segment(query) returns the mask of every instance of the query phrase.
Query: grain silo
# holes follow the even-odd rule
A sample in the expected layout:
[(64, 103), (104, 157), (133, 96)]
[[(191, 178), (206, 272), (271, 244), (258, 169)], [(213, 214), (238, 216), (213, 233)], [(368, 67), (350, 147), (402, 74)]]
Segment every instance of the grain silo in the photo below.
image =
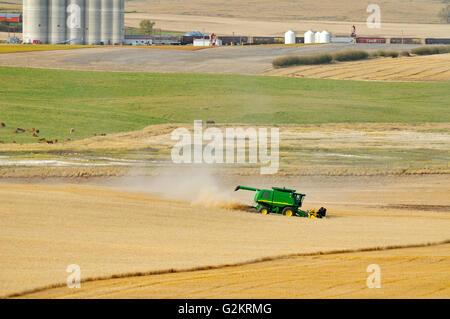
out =
[(30, 42), (29, 35), (28, 27), (29, 25), (28, 21), (29, 13), (28, 15), (29, 2), (33, 0), (23, 0), (23, 9), (22, 28), (22, 35), (23, 43), (28, 43)]
[(27, 2), (27, 11), (28, 15), (27, 19), (28, 27), (27, 26), (29, 41), (31, 43), (48, 43), (48, 12), (49, 14), (48, 5), (48, 0), (32, 0)]
[(101, 4), (102, 0), (86, 0), (85, 11), (86, 11), (85, 22), (86, 27), (85, 36), (85, 44), (92, 45), (99, 44), (101, 40)]
[(320, 43), (330, 43), (331, 41), (331, 37), (329, 32), (325, 30), (320, 33)]
[(290, 30), (285, 33), (285, 44), (295, 44), (296, 42), (296, 35), (294, 31)]
[(112, 8), (112, 44), (120, 44), (124, 42), (124, 0), (112, 0), (113, 7)]
[(80, 44), (84, 44), (85, 38), (85, 28), (86, 30), (85, 21), (85, 0), (67, 0), (67, 39), (71, 41), (69, 43), (78, 45)]
[(304, 35), (304, 42), (305, 44), (309, 44), (314, 43), (314, 32), (310, 30), (308, 30)]
[(314, 35), (314, 42), (316, 43), (320, 43), (320, 38), (321, 32), (317, 31), (319, 32), (315, 32)]
[(112, 36), (113, 20), (112, 22), (113, 16), (113, 1), (111, 0), (102, 0), (101, 3), (101, 42), (103, 42), (103, 44), (108, 45), (112, 44)]
[(105, 44), (119, 44), (124, 42), (124, 0), (23, 0), (23, 43), (42, 43), (61, 44), (65, 43), (74, 44), (99, 44), (102, 42)]
[(48, 42), (51, 44), (58, 44), (64, 42), (66, 39), (66, 0), (49, 0), (49, 29)]

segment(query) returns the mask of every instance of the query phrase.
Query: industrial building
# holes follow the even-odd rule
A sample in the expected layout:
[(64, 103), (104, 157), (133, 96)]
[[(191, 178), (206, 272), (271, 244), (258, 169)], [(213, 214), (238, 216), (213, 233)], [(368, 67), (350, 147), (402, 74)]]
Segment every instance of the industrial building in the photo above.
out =
[(4, 21), (12, 23), (21, 23), (22, 21), (22, 15), (19, 13), (0, 13), (0, 22), (3, 21)]
[(123, 43), (125, 30), (124, 25), (124, 0), (23, 0), (23, 43), (46, 44), (83, 44), (94, 45), (98, 44), (115, 45)]

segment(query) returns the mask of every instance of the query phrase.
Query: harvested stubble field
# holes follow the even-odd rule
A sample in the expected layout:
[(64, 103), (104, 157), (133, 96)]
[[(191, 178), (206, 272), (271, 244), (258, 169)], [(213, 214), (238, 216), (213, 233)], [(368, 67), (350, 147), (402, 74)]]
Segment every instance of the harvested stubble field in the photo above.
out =
[(369, 60), (331, 64), (327, 65), (303, 66), (299, 66), (272, 70), (266, 73), (267, 75), (311, 78), (343, 79), (348, 80), (392, 81), (450, 81), (450, 54), (442, 54), (438, 55), (390, 58), (378, 58)]
[[(331, 20), (326, 18), (322, 20), (305, 20), (281, 18), (266, 20), (244, 17), (225, 17), (194, 15), (145, 13), (134, 13), (126, 14), (125, 21), (127, 26), (137, 27), (142, 19), (150, 19), (156, 23), (156, 27), (168, 30), (178, 31), (195, 30), (205, 30), (205, 32), (213, 32), (219, 35), (231, 35), (234, 31), (236, 35), (247, 36), (263, 36), (282, 37), (286, 31), (292, 29), (300, 36), (309, 29), (316, 30), (321, 30), (325, 29), (329, 31), (334, 35), (339, 35), (350, 36), (352, 24), (356, 26), (358, 35), (362, 36), (381, 37), (399, 37), (424, 38), (434, 37), (439, 38), (444, 38), (448, 37), (450, 26), (447, 24), (420, 24), (416, 21), (395, 23), (386, 22), (382, 23), (382, 28), (368, 28), (366, 22), (368, 16), (365, 12), (366, 6), (362, 8), (361, 20), (348, 22), (340, 20)], [(317, 3), (322, 5), (322, 1)]]
[[(237, 0), (193, 0), (181, 5), (179, 1), (165, 0), (154, 1), (146, 0), (132, 0), (126, 2), (126, 11), (129, 15), (133, 13), (168, 14), (183, 15), (187, 16), (196, 15), (207, 17), (229, 17), (252, 18), (258, 20), (282, 20), (286, 18), (304, 20), (366, 21), (366, 15), (367, 1), (361, 0), (355, 0), (351, 2), (344, 0), (326, 0), (319, 2), (312, 0), (304, 0), (300, 2), (292, 0), (284, 0), (275, 2), (268, 0), (259, 0), (256, 6), (254, 2), (244, 2)], [(383, 1), (382, 7), (383, 11), (383, 18), (386, 22), (421, 23), (439, 23), (438, 11), (446, 5), (439, 1), (426, 0), (422, 1), (394, 0)], [(21, 8), (22, 0), (8, 0), (1, 3), (0, 8), (17, 12)]]
[[(69, 290), (65, 288), (55, 288), (21, 296), (23, 298), (176, 298), (182, 299), (197, 298), (230, 298), (234, 299), (245, 298), (255, 298), (259, 299), (272, 298), (301, 299), (322, 298), (448, 298), (450, 294), (450, 271), (449, 244), (433, 247), (425, 247), (349, 253), (284, 258), (259, 263), (207, 270), (191, 271), (169, 274), (142, 276), (131, 276), (84, 283), (81, 290)], [(364, 276), (369, 274), (364, 272), (369, 264), (380, 264), (382, 268), (382, 289), (367, 289)]]
[(242, 35), (281, 36), (289, 29), (302, 33), (310, 29), (321, 30), (326, 29), (336, 34), (349, 34), (351, 26), (355, 24), (360, 35), (380, 36), (431, 37), (446, 37), (449, 33), (449, 27), (441, 22), (437, 14), (446, 4), (433, 1), (419, 1), (393, 0), (385, 1), (380, 5), (382, 12), (382, 29), (369, 29), (366, 25), (366, 20), (369, 15), (366, 11), (368, 3), (362, 0), (350, 1), (341, 0), (337, 1), (320, 1), (306, 0), (301, 2), (290, 0), (276, 2), (267, 0), (258, 1), (256, 6), (253, 2), (246, 2), (235, 0), (225, 2), (220, 0), (195, 0), (181, 6), (176, 2), (163, 0), (158, 2), (142, 1), (133, 1), (127, 4), (126, 25), (137, 26), (142, 19), (150, 19), (156, 22), (156, 27), (168, 30), (182, 31), (193, 30), (203, 30), (220, 34), (229, 35), (233, 33)]
[[(368, 1), (356, 0), (350, 2), (343, 0), (332, 1), (326, 0), (318, 2), (313, 0), (304, 0), (300, 2), (292, 0), (284, 0), (275, 2), (268, 0), (259, 0), (257, 4), (250, 2), (244, 2), (237, 0), (193, 0), (181, 5), (179, 1), (163, 0), (158, 1), (142, 0), (126, 1), (126, 8), (127, 15), (135, 13), (160, 14), (168, 14), (189, 16), (196, 15), (205, 17), (224, 17), (251, 18), (257, 20), (277, 20), (292, 19), (305, 20), (358, 21), (365, 21), (368, 15), (366, 11)], [(407, 23), (440, 23), (438, 12), (444, 7), (445, 3), (430, 0), (420, 1), (396, 0), (389, 0), (382, 3), (383, 17), (385, 22)], [(0, 8), (15, 12), (21, 9), (22, 0), (8, 0), (1, 3)]]
[[(182, 6), (177, 1), (165, 0), (156, 1), (144, 0), (131, 0), (126, 5), (127, 11), (140, 13), (186, 15), (186, 16), (195, 15), (209, 17), (226, 17), (249, 18), (257, 20), (282, 20), (286, 19), (311, 20), (358, 21), (365, 21), (367, 17), (366, 10), (368, 1), (360, 0), (355, 0), (351, 2), (344, 0), (324, 0), (319, 2), (312, 0), (302, 0), (301, 2), (292, 0), (283, 0), (275, 2), (268, 0), (258, 0), (257, 4), (254, 2), (234, 0), (225, 1), (221, 0), (192, 0)], [(440, 23), (437, 13), (441, 8), (446, 7), (444, 3), (433, 1), (386, 0), (380, 5), (383, 11), (383, 18), (385, 22), (422, 23)]]
[[(295, 297), (307, 296), (311, 286), (320, 291), (313, 297), (386, 297), (390, 296), (427, 297), (448, 297), (448, 250), (437, 246), (420, 249), (296, 258), (239, 267), (221, 269), (221, 265), (256, 261), (262, 258), (322, 252), (353, 250), (433, 243), (448, 240), (449, 216), (449, 184), (445, 176), (427, 176), (360, 178), (293, 177), (263, 178), (259, 177), (219, 178), (222, 182), (214, 188), (214, 178), (194, 171), (190, 176), (171, 175), (148, 178), (126, 178), (93, 182), (117, 188), (80, 185), (0, 185), (1, 247), (0, 252), (3, 263), (0, 279), (1, 295), (41, 297), (133, 297), (259, 297), (268, 288), (268, 298), (279, 289), (285, 289), (283, 296), (287, 298), (290, 291), (296, 290)], [(237, 183), (266, 186), (274, 184), (292, 185), (309, 194), (304, 205), (308, 208), (324, 205), (329, 209), (329, 216), (325, 221), (253, 214), (241, 210), (251, 199), (251, 194), (231, 192)], [(146, 277), (86, 283), (80, 291), (35, 289), (63, 285), (67, 276), (66, 267), (72, 263), (80, 264), (84, 280), (114, 276), (151, 275)], [(382, 265), (385, 289), (373, 294), (365, 289), (366, 267), (373, 262)], [(312, 267), (316, 262), (319, 267), (334, 266), (329, 272), (340, 276), (301, 276), (289, 284), (288, 269), (297, 266)], [(205, 272), (152, 276), (152, 272), (171, 270), (186, 270), (212, 266), (220, 269)], [(408, 281), (416, 274), (423, 274), (422, 265), (427, 265), (427, 276), (419, 276), (414, 283)], [(235, 278), (248, 275), (249, 282), (236, 285)], [(263, 277), (269, 279), (253, 289), (251, 282)], [(208, 286), (217, 279), (224, 287), (209, 290)], [(152, 195), (144, 192), (159, 192), (163, 195)], [(25, 291), (41, 293), (29, 295)], [(273, 268), (281, 270), (276, 275)], [(406, 209), (400, 206), (410, 204)]]
[[(438, 17), (438, 13), (446, 4), (442, 2), (429, 0), (421, 1), (395, 0), (384, 1), (380, 5), (382, 12), (382, 29), (369, 29), (366, 25), (366, 20), (370, 14), (366, 12), (368, 3), (364, 0), (349, 1), (345, 0), (333, 1), (329, 0), (323, 1), (305, 0), (300, 2), (292, 0), (276, 1), (263, 0), (256, 3), (236, 0), (229, 1), (215, 0), (196, 0), (181, 4), (177, 1), (164, 0), (160, 1), (144, 1), (139, 0), (126, 2), (125, 24), (130, 27), (138, 27), (140, 22), (144, 19), (150, 19), (156, 23), (155, 28), (174, 31), (183, 33), (190, 30), (202, 30), (230, 36), (233, 32), (240, 35), (281, 36), (289, 29), (302, 33), (310, 29), (321, 30), (326, 29), (335, 34), (349, 34), (351, 26), (355, 24), (360, 35), (370, 36), (405, 37), (447, 37), (450, 32), (450, 27), (442, 22)], [(3, 4), (2, 8), (21, 10), (21, 0), (11, 0), (7, 4)]]

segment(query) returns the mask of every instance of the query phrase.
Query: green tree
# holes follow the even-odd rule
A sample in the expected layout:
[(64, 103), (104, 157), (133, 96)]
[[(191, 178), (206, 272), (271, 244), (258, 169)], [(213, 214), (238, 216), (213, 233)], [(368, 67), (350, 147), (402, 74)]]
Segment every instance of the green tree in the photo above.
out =
[(442, 9), (439, 13), (439, 17), (446, 23), (450, 23), (450, 5), (448, 5), (448, 6)]
[(142, 20), (140, 23), (140, 30), (142, 34), (147, 35), (152, 35), (153, 29), (154, 24), (155, 26), (155, 22), (153, 22), (147, 19), (148, 20)]

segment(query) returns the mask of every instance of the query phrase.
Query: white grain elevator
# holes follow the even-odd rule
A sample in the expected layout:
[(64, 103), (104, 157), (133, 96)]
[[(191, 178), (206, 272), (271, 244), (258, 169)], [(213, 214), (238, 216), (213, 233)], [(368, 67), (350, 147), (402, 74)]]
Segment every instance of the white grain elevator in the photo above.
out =
[(23, 0), (23, 42), (32, 44), (84, 44), (95, 45), (99, 44), (112, 45), (122, 44), (124, 41), (124, 0)]

